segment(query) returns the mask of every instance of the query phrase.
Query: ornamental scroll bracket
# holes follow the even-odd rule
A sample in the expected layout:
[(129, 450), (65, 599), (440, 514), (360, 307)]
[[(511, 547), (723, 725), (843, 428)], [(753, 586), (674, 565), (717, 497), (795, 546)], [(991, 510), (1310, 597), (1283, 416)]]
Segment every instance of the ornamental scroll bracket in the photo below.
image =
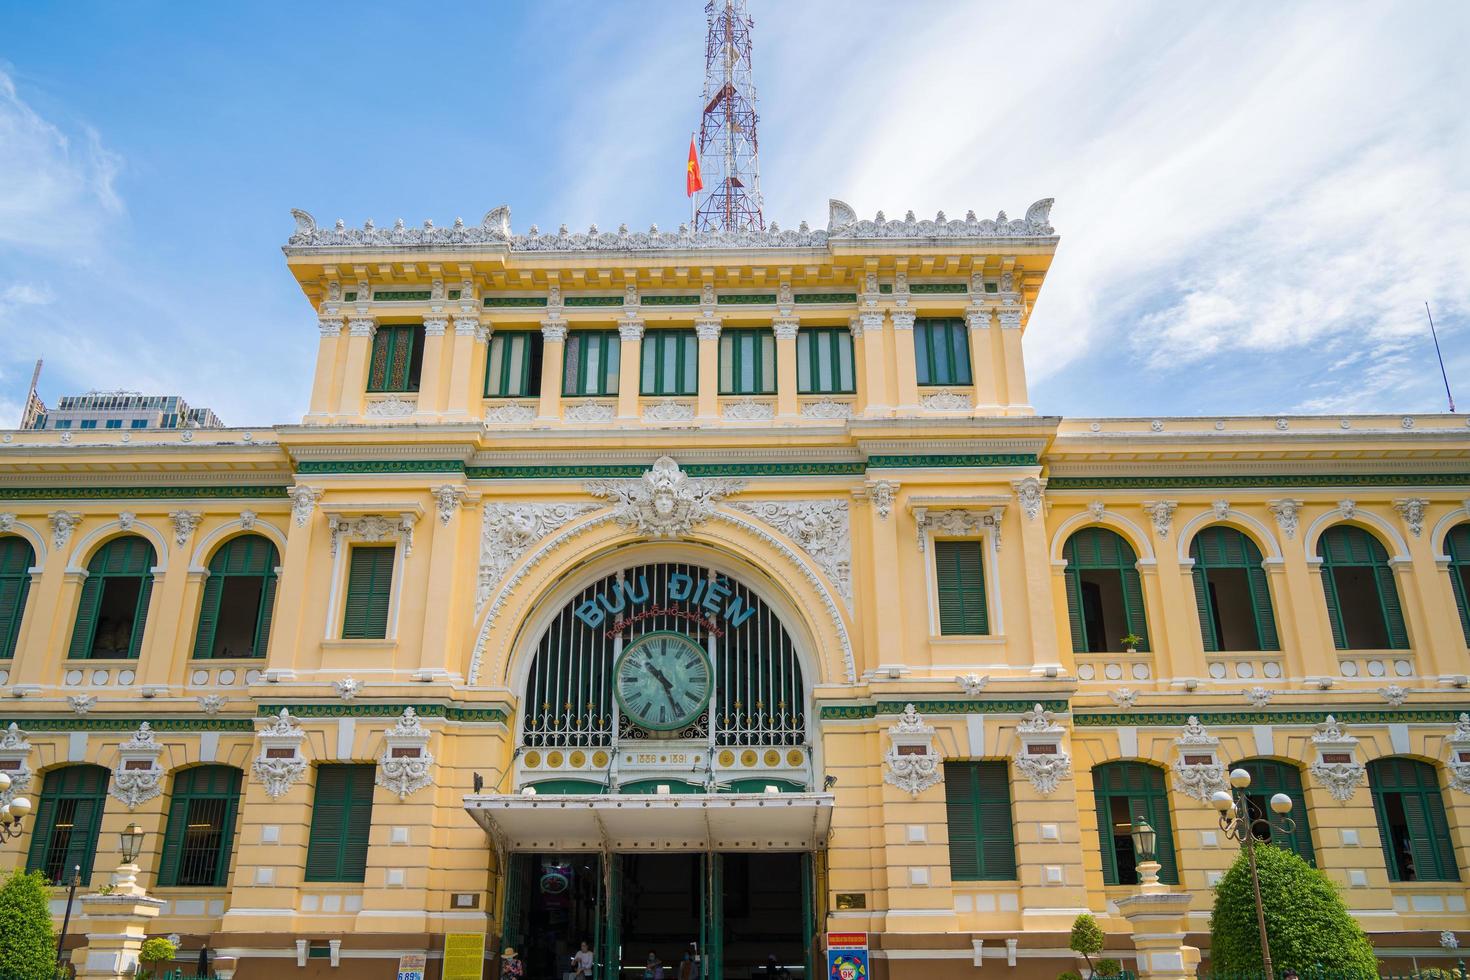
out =
[(988, 531), (992, 537), (996, 553), (1001, 550), (1001, 536), (1005, 505), (972, 508), (950, 507), (943, 508), (921, 505), (912, 507), (917, 533), (917, 548), (923, 554), (931, 537), (970, 538), (981, 537)]
[(25, 732), (19, 729), (16, 723), (12, 722), (4, 732), (0, 732), (0, 771), (9, 776), (11, 782), (8, 788), (0, 792), (0, 805), (8, 805), (16, 796), (23, 795), (24, 791), (30, 786), (34, 773), (29, 764), (29, 756), (32, 747), (28, 740)]
[(890, 746), (884, 758), (885, 769), (884, 780), (916, 798), (920, 793), (938, 784), (942, 778), (939, 766), (939, 758), (933, 748), (934, 728), (923, 721), (910, 702), (894, 724), (888, 731)]
[(1323, 723), (1316, 726), (1316, 733), (1311, 737), (1318, 754), (1317, 760), (1310, 766), (1310, 773), (1340, 803), (1346, 803), (1364, 778), (1366, 770), (1364, 765), (1356, 759), (1357, 738), (1345, 733), (1333, 715), (1328, 715)]
[(615, 521), (642, 536), (655, 539), (675, 539), (687, 536), (692, 529), (715, 516), (715, 504), (745, 488), (744, 480), (701, 478), (690, 478), (671, 457), (663, 456), (639, 479), (590, 481), (583, 485), (588, 494), (608, 500), (613, 508), (612, 516)]
[(1196, 716), (1190, 715), (1181, 735), (1174, 740), (1177, 755), (1173, 767), (1173, 783), (1177, 790), (1202, 802), (1207, 802), (1213, 793), (1225, 789), (1225, 771), (1218, 754), (1219, 738), (1209, 734)]
[(141, 803), (160, 795), (164, 771), (157, 762), (164, 748), (158, 743), (149, 723), (145, 721), (133, 735), (119, 747), (119, 756), (110, 781), (109, 793), (133, 811)]
[(397, 794), (400, 800), (433, 783), (429, 773), (435, 758), (428, 752), (429, 730), (423, 727), (412, 706), (406, 708), (396, 724), (385, 733), (385, 750), (379, 761), (375, 782)]
[(267, 796), (277, 800), (306, 775), (307, 761), (301, 753), (301, 745), (306, 736), (304, 732), (284, 707), (274, 719), (256, 734), (261, 749), (252, 764), (252, 772), (265, 786)]
[(1015, 733), (1021, 743), (1013, 759), (1017, 770), (1029, 780), (1038, 793), (1046, 797), (1055, 791), (1061, 780), (1071, 776), (1071, 758), (1062, 742), (1067, 730), (1055, 721), (1053, 715), (1038, 702), (1032, 710), (1024, 713)]

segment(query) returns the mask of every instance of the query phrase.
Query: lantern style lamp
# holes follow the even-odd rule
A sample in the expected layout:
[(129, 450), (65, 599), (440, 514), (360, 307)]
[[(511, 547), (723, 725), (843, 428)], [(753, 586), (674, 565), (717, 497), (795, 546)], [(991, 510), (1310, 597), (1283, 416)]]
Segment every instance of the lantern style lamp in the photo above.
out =
[(1136, 858), (1136, 868), (1140, 878), (1140, 891), (1144, 894), (1160, 893), (1167, 890), (1167, 886), (1160, 883), (1158, 876), (1161, 866), (1157, 859), (1157, 832), (1147, 821), (1142, 814), (1136, 817), (1132, 827), (1131, 836)]
[(114, 875), (114, 893), (136, 897), (144, 896), (146, 891), (137, 884), (137, 875), (140, 870), (136, 862), (142, 848), (144, 830), (136, 823), (131, 823), (119, 834), (119, 851), (122, 861)]
[(123, 865), (133, 865), (141, 851), (144, 833), (141, 827), (136, 823), (130, 823), (120, 835), (120, 853), (123, 859)]

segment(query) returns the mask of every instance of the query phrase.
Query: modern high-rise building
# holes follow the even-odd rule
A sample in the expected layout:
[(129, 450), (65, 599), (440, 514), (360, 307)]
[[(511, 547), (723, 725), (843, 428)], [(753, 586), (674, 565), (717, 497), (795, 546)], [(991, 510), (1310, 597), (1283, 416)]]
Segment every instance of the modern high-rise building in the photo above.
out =
[[(1111, 955), (1136, 968), (1139, 819), (1155, 831), (1162, 884), (1185, 897), (1156, 931), (1207, 951), (1212, 889), (1238, 853), (1209, 801), (1235, 767), (1252, 774), (1252, 814), (1283, 793), (1295, 822), (1271, 835), (1332, 878), (1390, 968), (1446, 962), (1440, 934), (1466, 930), (1470, 840), (1470, 432), (1458, 415), (1060, 418), (1031, 405), (1021, 342), (1059, 243), (1044, 200), (1017, 218), (864, 219), (835, 201), (824, 229), (517, 233), (504, 207), (472, 226), (329, 229), (300, 211), (284, 257), (320, 337), (308, 413), (298, 424), (217, 430), (207, 445), (149, 427), (124, 444), (102, 431), (9, 431), (0, 447), (0, 685), (5, 691), (0, 767), (37, 806), (22, 839), (0, 845), (0, 863), (102, 887), (118, 867), (117, 834), (132, 822), (144, 833), (136, 880), (159, 904), (141, 931), (178, 935), (185, 965), (206, 945), (243, 979), (390, 977), (403, 956), (426, 955), (429, 979), (499, 974), (498, 951), (515, 945), (531, 977), (558, 976), (585, 939), (601, 980), (641, 975), (650, 951), (671, 966), (696, 942), (704, 978), (743, 980), (773, 957), (797, 979), (824, 973), (823, 933), (866, 933), (874, 978), (1050, 980), (1079, 964), (1066, 945), (1076, 915), (1095, 914)], [(66, 944), (85, 971), (103, 972), (120, 930), (93, 902)], [(1184, 972), (1176, 952), (1149, 954), (1143, 973)]]
[(138, 392), (120, 391), (106, 392), (95, 391), (76, 396), (62, 396), (54, 408), (49, 408), (32, 393), (21, 429), (135, 429), (223, 428), (224, 424), (209, 408), (192, 408), (179, 396), (144, 395)]

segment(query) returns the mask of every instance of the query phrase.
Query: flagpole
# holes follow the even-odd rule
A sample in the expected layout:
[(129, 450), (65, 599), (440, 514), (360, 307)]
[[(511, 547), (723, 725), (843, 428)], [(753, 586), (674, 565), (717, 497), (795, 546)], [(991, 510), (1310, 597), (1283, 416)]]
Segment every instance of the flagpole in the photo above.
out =
[(1448, 379), (1447, 374), (1433, 321), (1428, 302), (1426, 301), (1425, 306), (1439, 366), (1446, 391), (1449, 411), (1452, 415), (1456, 410)]

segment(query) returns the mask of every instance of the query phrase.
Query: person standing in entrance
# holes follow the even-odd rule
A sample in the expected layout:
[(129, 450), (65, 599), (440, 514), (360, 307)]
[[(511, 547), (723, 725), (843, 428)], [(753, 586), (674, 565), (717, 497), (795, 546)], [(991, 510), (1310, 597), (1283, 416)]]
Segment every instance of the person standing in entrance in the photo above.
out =
[(517, 950), (513, 947), (506, 947), (502, 953), (501, 980), (522, 980), (524, 973), (524, 965), (518, 957)]
[(701, 980), (698, 947), (697, 943), (690, 942), (678, 967), (677, 980)]
[(643, 975), (644, 980), (664, 980), (664, 970), (662, 962), (654, 951), (650, 951), (648, 955), (647, 965)]
[(580, 948), (571, 958), (573, 970), (574, 980), (591, 980), (593, 975), (595, 958), (588, 942), (584, 940), (580, 943)]

